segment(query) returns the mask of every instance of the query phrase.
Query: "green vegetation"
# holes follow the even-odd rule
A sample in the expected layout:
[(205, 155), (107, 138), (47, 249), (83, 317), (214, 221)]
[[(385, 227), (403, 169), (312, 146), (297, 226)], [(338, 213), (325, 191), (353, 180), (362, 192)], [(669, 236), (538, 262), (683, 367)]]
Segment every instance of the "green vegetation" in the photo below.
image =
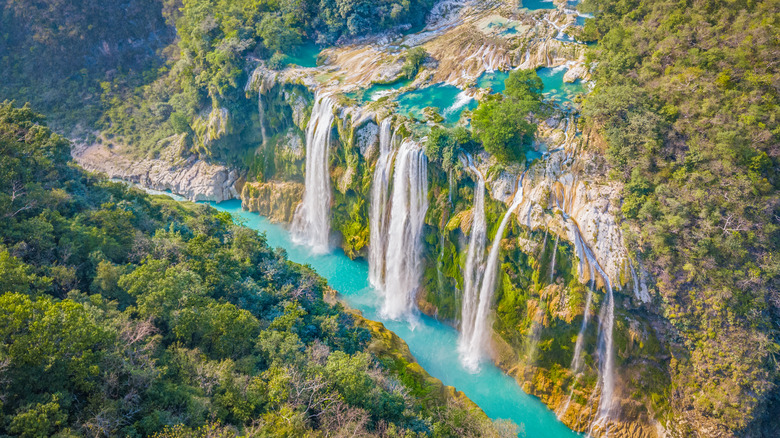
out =
[(629, 0), (589, 0), (582, 6), (598, 12), (592, 25), (600, 39), (588, 56), (597, 63), (595, 71), (596, 90), (584, 102), (585, 128), (599, 134), (611, 169), (608, 176), (625, 183), (623, 208), (628, 236), (655, 280), (669, 326), (665, 328), (674, 356), (669, 366), (674, 388), (671, 404), (679, 416), (687, 418), (696, 428), (758, 435), (776, 428), (780, 374), (778, 370), (780, 303), (780, 259), (780, 209), (777, 144), (780, 139), (780, 94), (778, 82), (780, 4), (776, 1), (730, 1), (690, 2)]
[[(350, 38), (406, 24), (417, 26), (423, 23), (433, 0), (372, 0), (346, 1), (342, 0), (281, 2), (270, 0), (183, 0), (133, 0), (128, 3), (107, 5), (92, 0), (31, 2), (26, 0), (10, 2), (2, 8), (0, 47), (4, 67), (0, 72), (0, 97), (32, 102), (55, 120), (58, 126), (69, 134), (94, 140), (91, 132), (104, 131), (109, 140), (132, 145), (135, 154), (156, 157), (173, 134), (186, 133), (184, 152), (237, 165), (244, 164), (247, 150), (261, 142), (254, 96), (247, 99), (243, 87), (255, 63), (246, 59), (263, 59), (273, 68), (283, 68), (303, 44), (329, 45), (341, 38)], [(406, 73), (416, 73), (426, 54), (413, 49), (409, 54)], [(225, 113), (226, 130), (213, 131), (214, 114)]]
[(405, 61), (402, 70), (403, 76), (407, 79), (413, 79), (417, 74), (424, 61), (428, 56), (428, 54), (424, 48), (420, 47), (416, 47), (407, 51)]
[(521, 161), (525, 158), (524, 148), (530, 144), (536, 131), (536, 125), (529, 121), (529, 113), (537, 111), (540, 107), (543, 83), (534, 70), (514, 70), (505, 81), (506, 88), (504, 94), (494, 94), (481, 101), (478, 108), (473, 111), (471, 122), (474, 130), (474, 135), (483, 145), (485, 149), (503, 163)]
[(100, 97), (102, 93), (99, 83), (123, 77), (126, 82), (137, 85), (145, 81), (144, 74), (153, 75), (165, 63), (161, 58), (163, 49), (174, 41), (175, 30), (166, 23), (163, 9), (169, 10), (175, 8), (175, 2), (155, 0), (133, 0), (107, 3), (98, 0), (48, 1), (19, 0), (3, 2), (0, 12), (0, 100), (9, 99), (32, 102), (38, 108), (43, 108), (55, 126), (71, 131), (78, 126), (83, 131), (91, 131), (104, 109)]
[(262, 235), (234, 223), (230, 216), (207, 207), (149, 196), (140, 191), (84, 173), (69, 161), (69, 143), (41, 124), (42, 116), (6, 102), (0, 105), (0, 287), (0, 360), (1, 373), (0, 433), (26, 437), (51, 436), (260, 436), (461, 436), (512, 436), (511, 428), (497, 428), (479, 411), (449, 396), (416, 365), (405, 358), (381, 330), (322, 299), (328, 287), (311, 269), (287, 261), (283, 251), (270, 250)]

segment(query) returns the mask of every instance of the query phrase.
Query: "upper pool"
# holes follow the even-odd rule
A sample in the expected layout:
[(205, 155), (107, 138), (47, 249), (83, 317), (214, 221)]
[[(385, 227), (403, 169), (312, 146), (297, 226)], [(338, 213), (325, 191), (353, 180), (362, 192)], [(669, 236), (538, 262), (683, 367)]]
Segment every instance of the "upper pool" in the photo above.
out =
[(288, 59), (289, 63), (297, 65), (301, 67), (312, 68), (317, 66), (317, 59), (323, 48), (313, 42), (309, 42), (300, 46), (288, 55)]
[(372, 101), (377, 101), (383, 97), (387, 96), (400, 89), (407, 86), (413, 82), (409, 79), (403, 79), (387, 84), (374, 84), (367, 88), (345, 94), (347, 97), (355, 99), (362, 104)]
[(546, 10), (557, 9), (553, 1), (554, 0), (521, 0), (521, 4), (520, 8), (527, 9), (531, 11), (540, 10)]
[(416, 119), (424, 120), (423, 109), (427, 107), (435, 107), (443, 117), (445, 123), (450, 124), (456, 123), (464, 110), (473, 110), (477, 105), (477, 101), (455, 86), (446, 84), (437, 84), (426, 87), (406, 92), (398, 96), (396, 100), (398, 104), (396, 111), (403, 115), (407, 115), (411, 114)]
[[(543, 93), (545, 99), (556, 101), (566, 104), (570, 103), (575, 95), (588, 91), (584, 85), (579, 79), (572, 83), (567, 83), (563, 81), (566, 71), (566, 67), (559, 67), (553, 68), (545, 67), (537, 70), (537, 73), (542, 80), (544, 86)], [(496, 71), (483, 73), (477, 80), (477, 87), (482, 88), (489, 88), (496, 93), (503, 93), (505, 89), (504, 81), (508, 78), (509, 72)]]

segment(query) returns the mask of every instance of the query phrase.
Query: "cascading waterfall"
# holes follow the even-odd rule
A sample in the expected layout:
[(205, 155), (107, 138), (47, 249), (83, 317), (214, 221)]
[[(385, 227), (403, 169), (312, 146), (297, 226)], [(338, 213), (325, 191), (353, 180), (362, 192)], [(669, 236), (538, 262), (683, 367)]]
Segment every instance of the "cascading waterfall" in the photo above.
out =
[(467, 155), (467, 164), (476, 181), (472, 211), (472, 219), (466, 263), (464, 271), (464, 286), (461, 321), (461, 329), (458, 347), (462, 360), (469, 355), (469, 343), (475, 331), (476, 317), (478, 305), (478, 289), (481, 277), (480, 267), (483, 261), (486, 244), (486, 228), (487, 228), (484, 205), (485, 187), (484, 177), (473, 164), (471, 156)]
[(500, 250), (500, 244), (506, 227), (511, 216), (521, 203), (523, 199), (523, 192), (522, 183), (525, 172), (521, 177), (512, 203), (502, 219), (492, 244), (485, 269), (479, 295), (479, 299), (473, 332), (463, 348), (464, 352), (461, 356), (462, 363), (468, 369), (475, 372), (479, 369), (479, 363), (484, 352), (483, 347), (489, 343), (488, 333), (490, 328), (488, 322), (489, 312), (498, 275), (498, 261)]
[(331, 141), (332, 126), (334, 119), (333, 108), (334, 104), (330, 96), (316, 96), (312, 114), (307, 127), (306, 143), (305, 185), (303, 200), (296, 210), (291, 228), (293, 239), (296, 243), (310, 246), (315, 253), (324, 253), (328, 251), (329, 224), (331, 195), (330, 190), (330, 177), (328, 169), (329, 148)]
[(548, 282), (552, 283), (554, 278), (557, 250), (559, 242), (559, 237), (557, 234), (554, 246), (554, 250), (552, 255), (550, 271), (550, 281)]
[(381, 312), (390, 319), (398, 319), (411, 314), (414, 299), (422, 274), (422, 232), (428, 205), (427, 159), (421, 146), (416, 142), (406, 139), (400, 147), (395, 160), (390, 215), (385, 262), (385, 277), (384, 286), (385, 300)]
[(393, 137), (390, 117), (380, 123), (379, 152), (379, 157), (376, 164), (372, 185), (371, 202), (369, 219), (370, 231), (369, 260), (369, 280), (374, 287), (379, 289), (383, 287), (383, 278), (385, 263), (385, 251), (387, 243), (387, 210), (390, 175), (392, 156)]
[(584, 334), (588, 324), (590, 308), (592, 301), (592, 286), (588, 291), (582, 324), (576, 340), (574, 356), (570, 368), (571, 372), (575, 375), (575, 380), (573, 381), (567, 401), (563, 407), (558, 413), (558, 418), (561, 419), (565, 414), (567, 412), (570, 405), (575, 387), (578, 382), (581, 375), (579, 371), (581, 365), (582, 351), (584, 340)]
[[(607, 291), (606, 299), (603, 304), (599, 315), (600, 327), (597, 345), (597, 352), (599, 365), (597, 386), (592, 395), (600, 389), (601, 393), (598, 412), (589, 427), (588, 436), (595, 426), (605, 426), (611, 416), (614, 387), (614, 351), (613, 340), (614, 318), (614, 296), (609, 278), (603, 270), (590, 249), (583, 240), (578, 225), (572, 219), (570, 226), (573, 232), (579, 257), (586, 259), (591, 270), (591, 286), (588, 291), (583, 321), (575, 345), (574, 355), (570, 369), (577, 377), (572, 386), (567, 402), (558, 414), (559, 418), (563, 417), (568, 409), (572, 398), (574, 387), (578, 380), (585, 333), (589, 319), (590, 308), (592, 301), (592, 293), (595, 281), (594, 270), (602, 277)], [(564, 213), (564, 218), (570, 220), (569, 216)]]
[(600, 313), (600, 330), (598, 344), (600, 371), (600, 375), (601, 396), (596, 420), (591, 425), (591, 430), (595, 425), (606, 426), (611, 416), (614, 387), (614, 349), (613, 340), (614, 318), (614, 297), (612, 288), (608, 278), (598, 265), (597, 269), (602, 276), (604, 280), (607, 291), (607, 296)]

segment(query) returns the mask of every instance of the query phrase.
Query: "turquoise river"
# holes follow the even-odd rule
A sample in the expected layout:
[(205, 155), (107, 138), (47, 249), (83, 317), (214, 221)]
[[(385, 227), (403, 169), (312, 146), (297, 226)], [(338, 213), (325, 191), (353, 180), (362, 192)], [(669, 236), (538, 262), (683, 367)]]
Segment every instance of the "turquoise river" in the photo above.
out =
[(421, 366), (433, 376), (463, 392), (478, 405), (493, 419), (509, 419), (520, 425), (528, 438), (572, 438), (582, 436), (567, 428), (540, 400), (524, 392), (514, 380), (492, 364), (483, 364), (481, 371), (475, 374), (469, 372), (461, 366), (456, 349), (458, 334), (454, 328), (422, 314), (418, 316), (413, 324), (403, 321), (386, 320), (379, 314), (380, 296), (369, 284), (367, 262), (360, 260), (351, 260), (338, 249), (323, 255), (312, 254), (307, 248), (296, 245), (291, 241), (288, 231), (281, 225), (271, 223), (260, 215), (242, 210), (240, 201), (233, 200), (217, 204), (209, 203), (218, 210), (228, 212), (245, 225), (264, 233), (270, 246), (284, 248), (291, 261), (311, 266), (320, 275), (324, 277), (350, 307), (360, 310), (366, 318), (382, 322), (405, 341)]

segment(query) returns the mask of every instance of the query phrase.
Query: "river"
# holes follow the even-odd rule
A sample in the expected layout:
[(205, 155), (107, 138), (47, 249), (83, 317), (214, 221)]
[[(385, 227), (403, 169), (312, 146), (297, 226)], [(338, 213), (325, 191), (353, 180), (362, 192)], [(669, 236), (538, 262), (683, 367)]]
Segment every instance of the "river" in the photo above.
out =
[(217, 204), (209, 203), (218, 210), (228, 212), (246, 226), (264, 233), (270, 246), (284, 248), (290, 261), (311, 266), (318, 274), (327, 279), (331, 287), (336, 290), (350, 307), (360, 310), (366, 318), (382, 322), (405, 341), (421, 366), (431, 375), (463, 392), (492, 419), (509, 419), (522, 426), (527, 437), (570, 438), (582, 436), (567, 428), (539, 399), (524, 392), (514, 380), (492, 364), (483, 364), (479, 373), (472, 373), (463, 368), (458, 358), (457, 347), (458, 332), (454, 328), (422, 314), (417, 317), (415, 323), (387, 320), (379, 315), (378, 310), (381, 306), (380, 296), (370, 285), (368, 279), (368, 264), (362, 260), (350, 260), (342, 251), (335, 249), (325, 254), (312, 254), (307, 247), (294, 244), (287, 229), (280, 225), (271, 223), (265, 218), (255, 213), (244, 211), (239, 200), (232, 200)]

